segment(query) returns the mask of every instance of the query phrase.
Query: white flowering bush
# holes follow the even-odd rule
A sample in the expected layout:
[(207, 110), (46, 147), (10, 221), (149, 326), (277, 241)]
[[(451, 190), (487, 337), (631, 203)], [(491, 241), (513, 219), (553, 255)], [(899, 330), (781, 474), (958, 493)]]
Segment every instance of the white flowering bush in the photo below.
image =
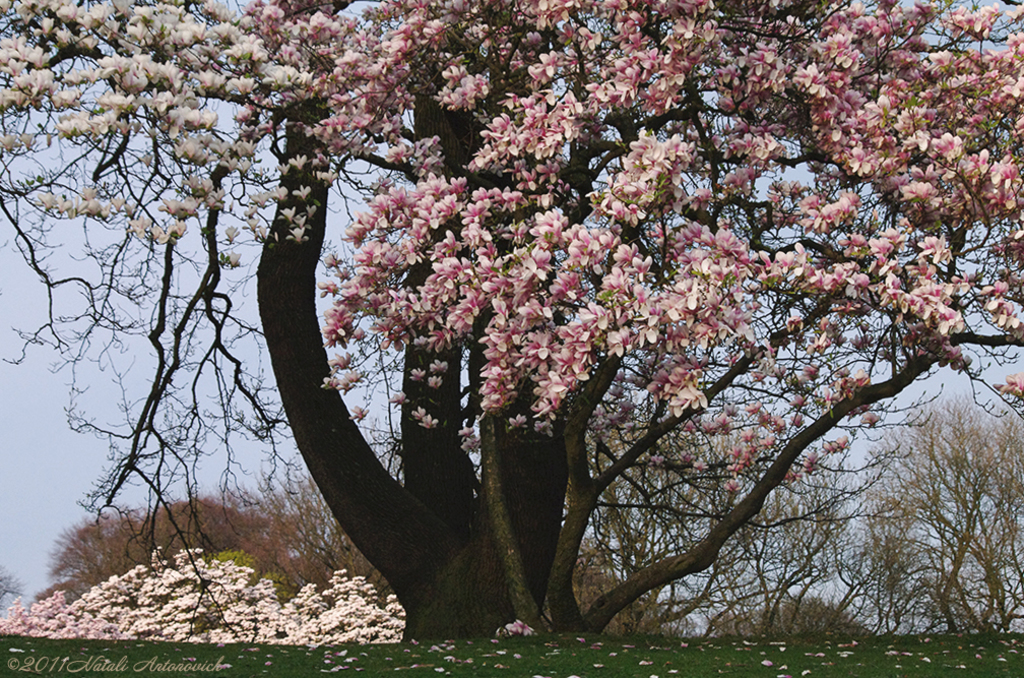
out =
[(343, 570), (335, 573), (327, 590), (318, 591), (315, 584), (306, 585), (294, 599), (281, 603), (271, 580), (256, 578), (254, 569), (234, 562), (203, 557), (199, 550), (177, 553), (172, 564), (155, 554), (151, 566), (141, 565), (120, 576), (112, 577), (69, 604), (61, 590), (26, 609), (18, 599), (9, 609), (7, 619), (0, 619), (0, 634), (55, 638), (132, 639), (207, 642), (252, 642), (288, 644), (367, 643), (398, 642), (404, 627), (404, 611), (393, 595), (380, 603), (377, 590), (362, 577), (348, 577)]
[(349, 578), (344, 571), (339, 571), (332, 576), (330, 588), (318, 593), (315, 584), (308, 584), (292, 599), (283, 606), (283, 618), (295, 625), (288, 628), (288, 643), (314, 643), (318, 644), (350, 642), (367, 643), (395, 642), (400, 639), (404, 623), (404, 611), (394, 596), (389, 596), (382, 607), (371, 602), (378, 597), (375, 588), (362, 577)]
[(0, 635), (17, 635), (63, 639), (75, 638), (92, 639), (121, 639), (126, 638), (116, 625), (98, 619), (66, 603), (63, 591), (56, 591), (52, 596), (33, 604), (28, 611), (23, 607), (19, 597), (8, 610), (8, 619), (0, 619)]

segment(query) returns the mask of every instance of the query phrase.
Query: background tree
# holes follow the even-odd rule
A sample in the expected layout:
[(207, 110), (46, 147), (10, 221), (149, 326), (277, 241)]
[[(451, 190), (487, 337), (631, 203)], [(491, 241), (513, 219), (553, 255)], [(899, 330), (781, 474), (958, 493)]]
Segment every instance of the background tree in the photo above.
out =
[(261, 572), (278, 572), (292, 589), (312, 582), (322, 590), (329, 588), (334, 573), (342, 569), (352, 576), (365, 577), (377, 590), (387, 590), (387, 584), (341, 529), (312, 479), (305, 473), (290, 475), (281, 480), (266, 479), (267, 486), (258, 493), (249, 493), (244, 496), (244, 505), (247, 512), (260, 516), (267, 521), (267, 528), (253, 537), (259, 537), (261, 543), (269, 545), (276, 557), (270, 567), (262, 566)]
[(819, 487), (814, 491), (796, 495), (789, 493), (776, 494), (753, 523), (737, 535), (735, 555), (720, 574), (713, 593), (698, 611), (704, 618), (704, 632), (712, 635), (777, 636), (832, 632), (848, 634), (864, 632), (848, 610), (851, 598), (844, 595), (844, 589), (835, 585), (838, 566), (857, 506), (855, 500), (845, 501), (835, 496), (824, 502), (822, 494), (831, 490)]
[[(856, 626), (846, 609), (854, 597), (845, 595), (835, 579), (845, 550), (849, 546), (863, 494), (886, 470), (887, 457), (881, 455), (858, 469), (843, 455), (830, 459), (808, 482), (785, 486), (771, 496), (756, 517), (727, 542), (715, 563), (703, 572), (655, 590), (628, 607), (608, 627), (614, 634), (653, 633), (728, 635), (775, 635), (822, 631), (824, 626), (848, 630)], [(692, 434), (677, 438), (673, 462), (657, 455), (622, 474), (602, 495), (584, 551), (586, 559), (577, 576), (578, 595), (585, 603), (615, 582), (620, 582), (669, 554), (687, 551), (730, 507), (735, 498), (692, 468), (693, 459), (728, 458), (741, 440)], [(700, 450), (706, 443), (716, 445), (715, 455)], [(721, 461), (718, 470), (724, 472), (728, 463)]]
[[(514, 617), (560, 629), (601, 629), (638, 597), (711, 566), (731, 537), (758, 514), (774, 489), (813, 473), (822, 459), (848, 447), (847, 430), (874, 424), (888, 399), (942, 366), (979, 376), (972, 352), (996, 363), (1024, 341), (1017, 316), (1024, 240), (1020, 226), (1021, 40), (1012, 36), (1021, 13), (927, 4), (783, 2), (391, 1), (372, 4), (360, 19), (346, 13), (347, 3), (257, 0), (238, 14), (216, 3), (5, 1), (0, 56), (0, 206), (26, 259), (54, 295), (50, 322), (27, 338), (54, 343), (72, 362), (96, 356), (124, 376), (118, 356), (144, 345), (151, 379), (141, 397), (125, 392), (121, 426), (79, 417), (77, 424), (110, 437), (115, 457), (96, 499), (110, 503), (127, 483), (142, 483), (159, 502), (176, 483), (194, 491), (196, 460), (246, 434), (270, 443), (286, 424), (330, 510), (402, 600), (411, 636), (486, 634)], [(604, 491), (639, 461), (655, 456), (690, 468), (727, 507), (685, 551), (663, 555), (581, 608), (572, 584), (580, 548)], [(398, 468), (382, 463), (352, 391), (357, 383), (390, 397)], [(676, 460), (664, 445), (675, 433), (739, 436), (726, 458)], [(240, 235), (256, 236), (258, 324), (239, 310), (251, 278)], [(61, 270), (56, 224), (69, 221), (85, 230)], [(246, 345), (267, 349), (277, 389), (269, 392), (260, 361), (247, 359)], [(338, 186), (364, 210), (346, 219), (336, 211)], [(609, 430), (625, 450), (591, 464)], [(1010, 375), (1002, 390), (1020, 396), (1024, 375)], [(69, 314), (64, 289), (81, 293)]]
[(261, 493), (250, 492), (240, 497), (205, 497), (170, 504), (169, 511), (150, 512), (142, 508), (104, 511), (97, 519), (85, 519), (62, 533), (52, 548), (50, 569), (51, 585), (36, 597), (42, 600), (57, 590), (64, 591), (69, 602), (113, 576), (123, 574), (138, 565), (150, 565), (154, 550), (159, 549), (167, 559), (184, 549), (202, 549), (210, 558), (226, 553), (245, 560), (238, 563), (252, 568), (260, 577), (269, 578), (277, 584), (279, 597), (286, 599), (298, 592), (301, 587), (312, 582), (321, 590), (329, 589), (335, 572), (343, 569), (351, 576), (363, 576), (379, 586), (379, 576), (345, 536), (309, 478), (295, 477), (271, 484)]
[(915, 545), (905, 537), (913, 530), (913, 520), (906, 515), (898, 516), (888, 513), (883, 518), (868, 516), (854, 527), (855, 536), (843, 551), (840, 566), (836, 574), (839, 585), (845, 590), (855, 594), (850, 608), (860, 624), (870, 632), (876, 634), (906, 634), (925, 631), (928, 605), (922, 563), (915, 556)]
[[(950, 399), (927, 411), (923, 425), (900, 430), (891, 442), (902, 451), (898, 462), (877, 490), (874, 499), (876, 514), (869, 523), (870, 555), (874, 569), (887, 578), (875, 586), (873, 605), (886, 630), (902, 630), (903, 621), (893, 617), (896, 598), (905, 600), (913, 590), (914, 604), (901, 603), (907, 614), (916, 608), (922, 630), (1008, 632), (1024, 614), (1024, 582), (1020, 557), (1024, 551), (1024, 425), (1017, 415), (992, 416), (966, 399)], [(897, 588), (892, 585), (895, 579), (903, 579)]]
[(0, 607), (3, 607), (14, 599), (22, 595), (23, 585), (18, 578), (5, 568), (0, 565)]
[[(1015, 414), (993, 415), (968, 398), (947, 399), (911, 413), (907, 426), (893, 429), (883, 444), (875, 445), (868, 467), (839, 481), (819, 471), (814, 481), (775, 492), (755, 519), (736, 534), (710, 569), (636, 601), (608, 627), (615, 632), (761, 636), (836, 633), (845, 635), (1014, 630), (1020, 626), (1020, 502), (1024, 488), (1020, 465), (1021, 419)], [(710, 508), (716, 503), (707, 497), (694, 501), (697, 492), (686, 481), (687, 466), (674, 466), (659, 458), (654, 463), (629, 470), (606, 492), (594, 517), (577, 580), (580, 599), (586, 602), (668, 552), (684, 550), (689, 528), (700, 534), (695, 507)]]

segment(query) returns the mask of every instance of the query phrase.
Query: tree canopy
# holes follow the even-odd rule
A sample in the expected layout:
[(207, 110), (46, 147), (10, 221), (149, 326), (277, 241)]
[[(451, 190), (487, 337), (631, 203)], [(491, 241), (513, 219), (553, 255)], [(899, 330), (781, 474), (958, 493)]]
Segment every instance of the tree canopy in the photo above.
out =
[[(55, 295), (49, 324), (29, 338), (56, 343), (72, 361), (98, 356), (113, 365), (128, 334), (148, 342), (149, 391), (124, 396), (125, 425), (98, 429), (111, 437), (116, 455), (97, 497), (111, 502), (127, 482), (143, 482), (159, 496), (176, 480), (192, 483), (195, 460), (242, 432), (270, 441), (286, 425), (329, 506), (355, 544), (386, 577), (407, 611), (408, 636), (484, 634), (515, 618), (559, 629), (599, 629), (645, 591), (709, 567), (727, 539), (758, 513), (772, 489), (818, 470), (849, 445), (849, 431), (876, 424), (887, 403), (916, 380), (945, 367), (975, 376), (1024, 342), (1018, 311), (1024, 243), (1020, 167), (1024, 126), (1024, 40), (1020, 12), (945, 3), (663, 0), (395, 0), (367, 3), (256, 0), (239, 12), (214, 2), (0, 0), (4, 15), (0, 53), (0, 205), (27, 260), (53, 293), (76, 288), (82, 303), (69, 318)], [(579, 549), (601, 493), (634, 467), (666, 465), (697, 495), (715, 498), (691, 516), (707, 526), (703, 537), (636, 573), (581, 609), (571, 585)], [(397, 466), (384, 464), (372, 421), (395, 423), (383, 438), (397, 451)], [(247, 342), (267, 350), (277, 389), (241, 347)], [(255, 278), (259, 323), (236, 312)], [(54, 262), (60, 247), (73, 247), (75, 264), (65, 273)], [(1020, 396), (1024, 375), (1006, 375), (1001, 391)]]

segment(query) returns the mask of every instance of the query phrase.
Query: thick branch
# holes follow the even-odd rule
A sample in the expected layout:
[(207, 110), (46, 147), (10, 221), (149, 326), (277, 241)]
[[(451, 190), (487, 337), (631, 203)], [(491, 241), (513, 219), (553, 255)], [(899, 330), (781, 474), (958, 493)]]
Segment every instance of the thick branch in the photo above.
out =
[(783, 448), (778, 457), (746, 496), (712, 528), (705, 538), (685, 553), (661, 560), (637, 572), (620, 585), (595, 601), (584, 617), (587, 628), (598, 630), (604, 628), (615, 615), (646, 592), (689, 574), (704, 570), (712, 564), (726, 541), (758, 513), (772, 490), (782, 483), (793, 464), (810, 445), (834, 428), (851, 412), (863, 406), (895, 396), (933, 366), (934, 359), (922, 357), (910, 362), (903, 371), (884, 382), (866, 387), (838, 404), (799, 433)]
[[(563, 629), (578, 628), (584, 623), (573, 590), (572, 578), (581, 544), (601, 493), (618, 477), (634, 464), (638, 457), (688, 418), (699, 412), (690, 410), (680, 416), (673, 416), (653, 424), (645, 435), (597, 478), (592, 478), (587, 468), (578, 468), (586, 461), (573, 458), (574, 451), (585, 449), (585, 432), (583, 425), (610, 384), (620, 361), (610, 361), (603, 366), (584, 392), (585, 397), (579, 410), (573, 414), (567, 426), (566, 438), (569, 457), (570, 480), (567, 493), (567, 508), (548, 585), (547, 597), (555, 627)], [(742, 359), (706, 390), (708, 401), (712, 400), (748, 369), (753, 360), (750, 356)]]
[[(297, 445), (328, 505), (356, 546), (378, 567), (401, 598), (411, 602), (425, 596), (424, 584), (459, 544), (451, 530), (389, 475), (359, 430), (337, 391), (316, 388), (329, 373), (316, 306), (316, 272), (326, 228), (328, 186), (309, 175), (291, 172), (281, 182), (290, 192), (304, 186), (313, 187), (306, 203), (299, 205), (297, 198), (282, 201), (257, 272), (260, 315), (280, 394)], [(306, 229), (309, 240), (300, 244), (286, 239), (290, 227), (281, 216), (282, 209), (310, 204), (318, 206)], [(289, 155), (316, 156), (314, 142), (296, 131), (289, 134)]]
[(495, 429), (496, 424), (494, 415), (486, 415), (480, 422), (483, 491), (499, 558), (502, 564), (516, 617), (535, 628), (542, 628), (543, 624), (538, 606), (530, 591), (522, 552), (515, 534), (503, 487), (500, 456), (501, 452)]

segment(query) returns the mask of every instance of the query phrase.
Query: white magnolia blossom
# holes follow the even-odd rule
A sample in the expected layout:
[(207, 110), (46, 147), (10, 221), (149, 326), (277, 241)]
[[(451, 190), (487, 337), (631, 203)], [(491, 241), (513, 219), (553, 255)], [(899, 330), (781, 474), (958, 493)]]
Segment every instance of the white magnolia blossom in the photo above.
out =
[(0, 634), (53, 638), (81, 638), (111, 640), (134, 639), (225, 643), (250, 642), (303, 645), (398, 642), (404, 627), (404, 611), (393, 595), (380, 604), (377, 590), (362, 577), (348, 577), (344, 571), (335, 572), (329, 588), (319, 592), (315, 584), (306, 584), (294, 598), (282, 604), (271, 580), (256, 578), (254, 569), (233, 562), (204, 558), (199, 550), (176, 554), (173, 565), (155, 555), (151, 566), (140, 565), (89, 590), (79, 599), (68, 605), (62, 590), (26, 609), (18, 599), (9, 609), (7, 619), (0, 619)]

